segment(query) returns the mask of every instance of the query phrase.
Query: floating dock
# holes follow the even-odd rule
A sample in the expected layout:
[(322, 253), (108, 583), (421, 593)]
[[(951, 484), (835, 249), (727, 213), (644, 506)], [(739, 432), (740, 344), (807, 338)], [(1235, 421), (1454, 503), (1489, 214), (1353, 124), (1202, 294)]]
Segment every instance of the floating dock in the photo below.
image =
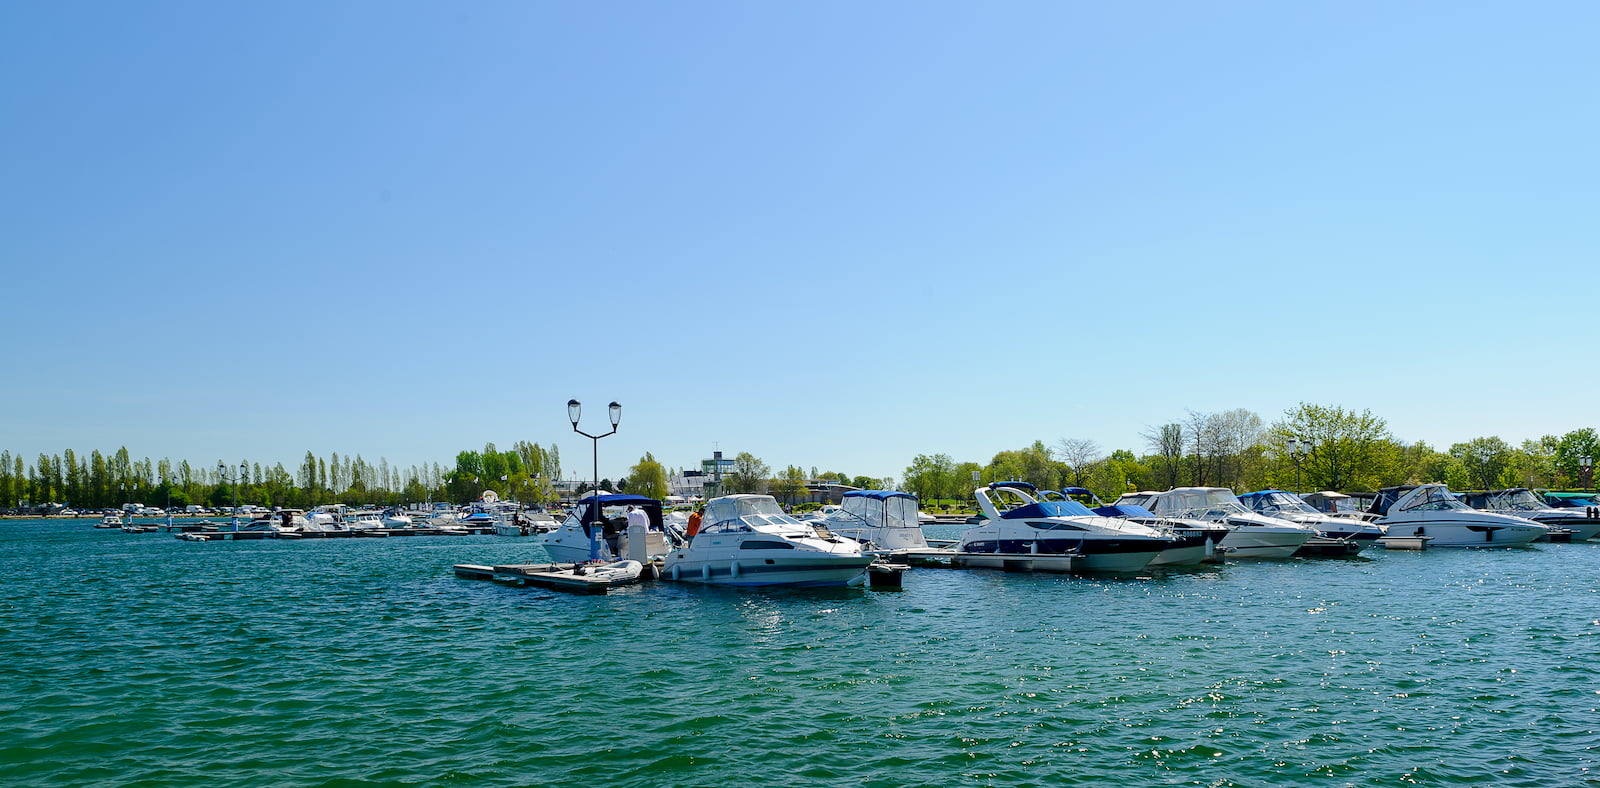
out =
[(1384, 548), (1392, 550), (1425, 550), (1432, 537), (1424, 536), (1386, 536), (1377, 540)]
[(1295, 556), (1338, 557), (1346, 557), (1358, 555), (1363, 547), (1352, 539), (1341, 539), (1319, 536), (1315, 536), (1302, 545), (1296, 552)]
[(459, 564), (452, 567), (459, 578), (489, 580), (517, 586), (532, 586), (575, 593), (604, 594), (611, 588), (646, 580), (659, 579), (659, 565), (655, 563), (645, 564), (643, 573), (638, 578), (619, 580), (575, 573), (576, 564), (559, 564), (547, 563), (491, 566), (464, 564)]

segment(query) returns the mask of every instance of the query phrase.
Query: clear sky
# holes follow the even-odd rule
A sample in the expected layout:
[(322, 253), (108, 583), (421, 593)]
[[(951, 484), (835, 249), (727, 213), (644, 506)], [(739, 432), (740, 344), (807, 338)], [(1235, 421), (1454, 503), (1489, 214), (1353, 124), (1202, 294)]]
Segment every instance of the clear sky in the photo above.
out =
[(1447, 445), (1490, 434), (1515, 442), (1599, 424), (1593, 342), (1597, 286), (1600, 5), (1588, 2), (595, 2), (108, 2), (21, 0), (0, 5), (0, 325), (4, 338), (0, 446), (22, 456), (127, 446), (134, 457), (297, 463), (306, 451), (448, 465), (457, 451), (524, 440), (560, 446), (566, 470), (588, 475), (590, 447), (566, 422), (566, 400), (582, 399), (593, 432), (611, 399), (624, 404), (621, 432), (600, 442), (601, 475), (616, 477), (648, 450), (667, 466), (692, 466), (715, 449), (752, 452), (767, 463), (897, 478), (918, 452), (986, 463), (995, 452), (1072, 436), (1142, 453), (1142, 431), (1196, 412), (1249, 408), (1269, 423), (1302, 401), (1374, 412), (1403, 440)]

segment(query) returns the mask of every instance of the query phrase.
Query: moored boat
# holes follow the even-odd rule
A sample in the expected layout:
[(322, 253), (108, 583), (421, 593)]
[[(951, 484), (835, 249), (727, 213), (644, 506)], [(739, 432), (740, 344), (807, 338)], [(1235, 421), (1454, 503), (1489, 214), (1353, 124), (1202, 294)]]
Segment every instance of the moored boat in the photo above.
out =
[(995, 568), (1023, 568), (1041, 571), (1077, 571), (1123, 573), (1139, 571), (1175, 543), (1153, 528), (1124, 519), (1097, 515), (1078, 502), (1070, 500), (1040, 501), (1033, 497), (1034, 485), (1016, 482), (1001, 482), (973, 491), (985, 519), (964, 531), (957, 543), (953, 560), (960, 565)]
[(1391, 537), (1429, 537), (1428, 547), (1498, 547), (1526, 545), (1549, 533), (1546, 527), (1525, 518), (1474, 510), (1460, 501), (1441, 482), (1421, 485), (1407, 485), (1385, 488), (1379, 491), (1370, 511), (1380, 516), (1376, 522)]
[(702, 526), (688, 544), (668, 551), (663, 566), (663, 577), (675, 581), (734, 586), (785, 586), (818, 587), (861, 585), (866, 582), (866, 571), (875, 559), (855, 540), (832, 534), (823, 524), (803, 523), (784, 513), (771, 495), (729, 495), (708, 500), (703, 511)]

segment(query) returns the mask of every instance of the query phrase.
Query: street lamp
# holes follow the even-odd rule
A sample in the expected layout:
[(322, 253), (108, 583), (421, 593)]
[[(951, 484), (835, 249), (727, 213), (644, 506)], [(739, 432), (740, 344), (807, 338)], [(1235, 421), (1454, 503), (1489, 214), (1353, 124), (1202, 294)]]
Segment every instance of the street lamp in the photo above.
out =
[(1315, 442), (1309, 439), (1296, 436), (1288, 439), (1287, 446), (1290, 456), (1296, 466), (1296, 478), (1295, 493), (1298, 494), (1302, 481), (1301, 464), (1304, 456), (1315, 447)]
[(248, 461), (241, 461), (238, 476), (230, 479), (228, 475), (228, 468), (224, 462), (219, 459), (217, 469), (219, 478), (232, 484), (234, 496), (234, 503), (232, 521), (233, 530), (237, 532), (239, 525), (238, 519), (239, 507), (239, 498), (238, 487), (248, 476)]
[(1592, 483), (1593, 459), (1592, 455), (1584, 455), (1579, 458), (1580, 470), (1584, 486), (1585, 492), (1588, 492)]
[(599, 494), (598, 455), (598, 440), (616, 433), (620, 420), (621, 407), (618, 402), (612, 401), (608, 407), (609, 418), (612, 428), (609, 432), (598, 435), (592, 435), (583, 431), (578, 428), (581, 415), (581, 403), (575, 399), (570, 399), (567, 406), (569, 419), (576, 433), (592, 439), (593, 447), (593, 467), (595, 486), (591, 494), (593, 510), (591, 524), (589, 531), (591, 560), (598, 560), (598, 542), (595, 538), (593, 524), (598, 521), (600, 510), (598, 498)]

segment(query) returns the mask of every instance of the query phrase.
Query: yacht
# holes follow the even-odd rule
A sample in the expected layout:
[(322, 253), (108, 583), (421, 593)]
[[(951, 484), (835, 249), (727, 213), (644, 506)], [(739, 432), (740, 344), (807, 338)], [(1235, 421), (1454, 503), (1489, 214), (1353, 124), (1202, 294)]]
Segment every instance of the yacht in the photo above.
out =
[(1122, 495), (1114, 504), (1140, 506), (1158, 516), (1220, 523), (1231, 530), (1222, 543), (1231, 558), (1251, 559), (1289, 558), (1317, 533), (1307, 526), (1250, 512), (1241, 504), (1232, 491), (1226, 488), (1186, 487), (1162, 492), (1146, 491)]
[(371, 530), (377, 530), (385, 528), (382, 514), (379, 510), (363, 509), (361, 510), (349, 510), (344, 513), (343, 520), (346, 529), (354, 531)]
[(1376, 521), (1390, 537), (1429, 537), (1429, 546), (1465, 547), (1488, 547), (1525, 545), (1548, 534), (1547, 527), (1524, 518), (1475, 510), (1458, 500), (1443, 483), (1384, 488), (1376, 495), (1371, 511), (1381, 517)]
[(1137, 505), (1107, 505), (1089, 489), (1078, 487), (1067, 487), (1058, 492), (1048, 491), (1041, 493), (1041, 499), (1048, 500), (1055, 496), (1080, 502), (1096, 515), (1124, 519), (1154, 528), (1175, 543), (1151, 561), (1150, 566), (1222, 563), (1227, 550), (1220, 545), (1230, 532), (1226, 526), (1208, 521), (1161, 517)]
[[(559, 563), (576, 563), (594, 560), (612, 561), (624, 558), (643, 562), (668, 552), (670, 548), (664, 527), (661, 502), (652, 498), (621, 494), (601, 494), (584, 497), (559, 528), (544, 534), (542, 544), (552, 561)], [(626, 509), (631, 506), (644, 510), (650, 522), (644, 534), (636, 534), (627, 525)]]
[(1347, 543), (1353, 552), (1358, 553), (1384, 535), (1383, 529), (1362, 519), (1332, 515), (1318, 510), (1296, 494), (1280, 490), (1262, 490), (1239, 496), (1239, 500), (1254, 512), (1270, 517), (1295, 523), (1313, 528), (1319, 536)]
[(1137, 572), (1175, 543), (1153, 528), (1132, 521), (1096, 515), (1082, 504), (1071, 500), (1038, 501), (1032, 494), (1037, 491), (1031, 483), (1001, 482), (973, 491), (985, 519), (964, 531), (956, 546), (954, 562), (966, 566), (1000, 568), (1022, 565), (1038, 571)]
[(1461, 493), (1456, 496), (1473, 509), (1525, 518), (1548, 527), (1571, 530), (1573, 541), (1586, 541), (1600, 535), (1600, 514), (1587, 507), (1551, 507), (1543, 498), (1527, 488), (1509, 488), (1509, 489)]
[(731, 495), (710, 499), (703, 510), (701, 527), (688, 544), (666, 553), (662, 576), (677, 581), (736, 586), (851, 586), (865, 584), (867, 567), (876, 559), (855, 540), (831, 534), (825, 526), (801, 522), (783, 512), (773, 495)]
[(392, 507), (383, 511), (380, 519), (382, 527), (390, 529), (408, 528), (413, 527), (414, 523), (411, 517), (405, 514), (403, 510), (398, 507)]
[(868, 552), (888, 552), (898, 550), (926, 549), (928, 545), (921, 528), (917, 497), (908, 493), (879, 490), (859, 490), (845, 492), (840, 505), (827, 514), (821, 521), (830, 532), (862, 542)]

